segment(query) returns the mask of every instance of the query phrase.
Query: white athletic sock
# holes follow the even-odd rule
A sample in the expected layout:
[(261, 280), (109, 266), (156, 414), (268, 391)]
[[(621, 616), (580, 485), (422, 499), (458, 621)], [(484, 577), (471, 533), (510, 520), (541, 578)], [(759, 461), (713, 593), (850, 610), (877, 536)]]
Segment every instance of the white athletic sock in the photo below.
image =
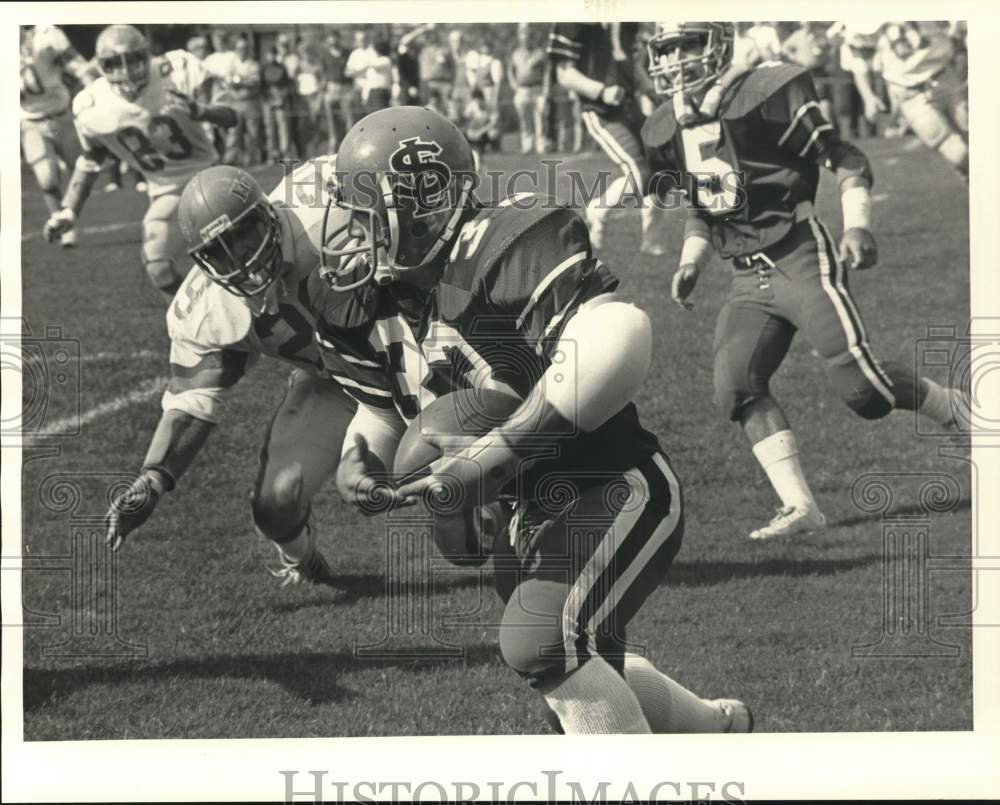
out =
[(304, 526), (298, 535), (290, 541), (279, 543), (274, 543), (282, 557), (289, 563), (298, 563), (305, 559), (311, 554), (314, 549), (314, 545), (311, 532), (308, 526)]
[(650, 661), (636, 654), (626, 653), (624, 667), (626, 681), (638, 699), (651, 730), (655, 733), (697, 733), (724, 732), (727, 722), (726, 716), (719, 707), (699, 697), (656, 669)]
[(753, 445), (752, 449), (755, 456), (768, 477), (784, 506), (803, 506), (816, 508), (816, 503), (801, 468), (796, 441), (792, 431), (786, 429), (767, 437)]
[(923, 402), (918, 409), (920, 415), (942, 426), (950, 425), (955, 418), (955, 404), (960, 398), (958, 392), (950, 388), (944, 387), (924, 377), (923, 381), (926, 385), (927, 391)]
[(541, 688), (541, 693), (552, 710), (558, 717), (565, 734), (572, 735), (609, 734), (647, 734), (651, 731), (638, 700), (628, 684), (602, 657), (595, 656), (556, 683)]
[(626, 177), (621, 176), (610, 183), (605, 193), (590, 201), (587, 205), (587, 216), (588, 224), (593, 228), (602, 229), (609, 213), (619, 204), (626, 189), (627, 181)]

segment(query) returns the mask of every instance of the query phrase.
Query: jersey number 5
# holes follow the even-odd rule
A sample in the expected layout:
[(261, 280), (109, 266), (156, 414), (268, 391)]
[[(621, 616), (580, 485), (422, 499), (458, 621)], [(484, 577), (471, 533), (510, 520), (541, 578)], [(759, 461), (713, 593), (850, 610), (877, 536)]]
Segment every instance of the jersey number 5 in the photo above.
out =
[(736, 209), (740, 198), (740, 177), (731, 164), (714, 153), (720, 136), (720, 125), (718, 120), (708, 124), (681, 129), (686, 168), (693, 186), (690, 190), (693, 204), (697, 207), (716, 215), (726, 214)]

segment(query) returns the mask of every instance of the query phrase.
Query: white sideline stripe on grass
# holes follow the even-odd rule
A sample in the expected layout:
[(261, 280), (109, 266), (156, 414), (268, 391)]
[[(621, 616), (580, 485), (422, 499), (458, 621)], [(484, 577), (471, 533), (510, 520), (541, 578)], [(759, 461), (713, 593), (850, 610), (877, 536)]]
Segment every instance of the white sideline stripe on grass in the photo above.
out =
[[(82, 235), (99, 234), (114, 232), (129, 228), (141, 226), (142, 221), (129, 221), (97, 226), (80, 228), (77, 229), (78, 234)], [(22, 243), (32, 240), (43, 238), (42, 232), (36, 231), (21, 235), (21, 239)]]
[(101, 403), (76, 416), (65, 417), (54, 421), (38, 431), (36, 435), (40, 437), (51, 437), (66, 433), (74, 433), (77, 429), (106, 416), (116, 413), (132, 406), (142, 404), (159, 395), (170, 379), (162, 375), (144, 381), (134, 390)]
[(100, 352), (92, 354), (85, 354), (81, 356), (81, 363), (91, 363), (105, 361), (124, 361), (154, 359), (158, 359), (167, 360), (167, 354), (151, 350), (141, 350), (132, 352)]

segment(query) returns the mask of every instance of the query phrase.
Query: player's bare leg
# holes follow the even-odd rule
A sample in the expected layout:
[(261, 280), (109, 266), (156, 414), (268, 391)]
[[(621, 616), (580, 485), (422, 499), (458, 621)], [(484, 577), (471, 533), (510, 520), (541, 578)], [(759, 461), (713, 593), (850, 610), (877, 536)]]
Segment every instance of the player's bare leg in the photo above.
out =
[(740, 422), (756, 457), (782, 503), (775, 516), (767, 525), (751, 532), (750, 538), (759, 540), (808, 532), (824, 527), (826, 520), (815, 500), (803, 473), (794, 434), (782, 409), (770, 395), (764, 395), (744, 405), (740, 411)]

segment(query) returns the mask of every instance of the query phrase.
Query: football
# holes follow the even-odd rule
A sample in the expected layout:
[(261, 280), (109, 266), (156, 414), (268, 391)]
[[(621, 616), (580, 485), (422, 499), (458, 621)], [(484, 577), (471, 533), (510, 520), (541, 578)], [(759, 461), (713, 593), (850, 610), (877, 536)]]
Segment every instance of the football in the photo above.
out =
[[(481, 436), (508, 418), (522, 402), (520, 398), (508, 392), (486, 389), (465, 389), (441, 397), (425, 408), (410, 425), (401, 440), (394, 459), (393, 473), (397, 479), (402, 479), (422, 469), (441, 456), (441, 450), (426, 438), (442, 439), (447, 447), (447, 436)], [(443, 557), (457, 566), (474, 567), (482, 565), (490, 556), (494, 539), (505, 526), (505, 516), (501, 504), (494, 503), (487, 507), (475, 508), (451, 515), (435, 514), (432, 530), (434, 542)]]
[(522, 402), (520, 398), (509, 392), (490, 389), (463, 389), (438, 398), (417, 415), (404, 434), (397, 448), (394, 460), (393, 473), (398, 480), (422, 469), (441, 456), (441, 450), (427, 438), (443, 440), (447, 446), (447, 436), (481, 436), (496, 426), (506, 421)]

